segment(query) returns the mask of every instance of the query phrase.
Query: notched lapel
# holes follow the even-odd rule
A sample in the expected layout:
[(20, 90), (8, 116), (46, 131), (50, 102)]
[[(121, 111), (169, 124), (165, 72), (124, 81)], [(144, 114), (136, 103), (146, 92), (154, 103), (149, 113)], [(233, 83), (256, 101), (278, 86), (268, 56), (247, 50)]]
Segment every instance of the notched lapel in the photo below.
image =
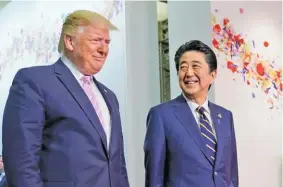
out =
[(58, 60), (54, 65), (55, 70), (54, 68), (56, 74), (59, 79), (65, 86), (84, 112), (97, 131), (102, 140), (103, 145), (106, 152), (107, 153), (107, 142), (105, 133), (97, 115), (90, 101), (85, 93), (79, 84), (76, 79), (72, 74), (70, 70), (65, 66), (61, 60)]
[(216, 164), (219, 163), (223, 154), (223, 151), (224, 141), (228, 138), (224, 139), (226, 138), (222, 136), (223, 132), (223, 127), (221, 126), (225, 125), (223, 122), (223, 118), (225, 117), (223, 113), (219, 109), (217, 106), (210, 102), (209, 103), (209, 107), (211, 112), (211, 116), (214, 126), (216, 134), (217, 140), (217, 145), (216, 160)]
[(200, 131), (198, 127), (197, 123), (194, 117), (192, 112), (189, 107), (184, 97), (181, 94), (176, 100), (176, 104), (174, 104), (174, 113), (177, 118), (183, 126), (187, 131), (196, 144), (201, 150), (205, 155), (205, 153), (203, 147), (203, 142), (201, 138)]
[(118, 109), (115, 108), (117, 108), (115, 102), (111, 96), (105, 88), (94, 78), (94, 81), (103, 97), (109, 111), (110, 117), (111, 131), (109, 147), (109, 151), (110, 157), (114, 152), (115, 150), (113, 144), (114, 146), (115, 141), (116, 141), (120, 138), (120, 134), (118, 133), (116, 133), (120, 130), (118, 129), (120, 124), (116, 124), (117, 122), (120, 123), (120, 118)]

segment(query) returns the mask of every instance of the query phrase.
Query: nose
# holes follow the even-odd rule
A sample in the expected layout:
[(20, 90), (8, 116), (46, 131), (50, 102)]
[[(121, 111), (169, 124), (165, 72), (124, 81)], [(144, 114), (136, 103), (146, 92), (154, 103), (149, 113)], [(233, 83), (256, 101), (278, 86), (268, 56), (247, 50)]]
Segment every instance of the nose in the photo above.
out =
[(108, 50), (108, 44), (107, 44), (103, 42), (101, 42), (99, 48), (98, 47), (98, 52), (102, 55), (107, 54)]
[(185, 75), (189, 77), (193, 76), (194, 74), (194, 72), (192, 68), (190, 66), (189, 68), (188, 66), (187, 71)]

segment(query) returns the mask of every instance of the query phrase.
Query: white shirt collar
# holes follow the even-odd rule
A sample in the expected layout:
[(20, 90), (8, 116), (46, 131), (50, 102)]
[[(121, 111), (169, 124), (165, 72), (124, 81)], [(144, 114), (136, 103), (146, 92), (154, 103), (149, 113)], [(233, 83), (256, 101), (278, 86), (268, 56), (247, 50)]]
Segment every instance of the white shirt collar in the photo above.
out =
[(84, 75), (79, 71), (75, 65), (75, 64), (72, 63), (66, 56), (62, 55), (61, 58), (62, 62), (65, 64), (75, 77), (79, 82), (80, 80)]
[[(195, 112), (196, 110), (199, 106), (198, 104), (192, 101), (185, 96), (185, 94), (183, 94), (183, 96), (187, 102), (192, 112)], [(208, 98), (207, 98), (202, 106), (205, 110), (206, 112), (210, 114), (210, 110), (208, 104)]]

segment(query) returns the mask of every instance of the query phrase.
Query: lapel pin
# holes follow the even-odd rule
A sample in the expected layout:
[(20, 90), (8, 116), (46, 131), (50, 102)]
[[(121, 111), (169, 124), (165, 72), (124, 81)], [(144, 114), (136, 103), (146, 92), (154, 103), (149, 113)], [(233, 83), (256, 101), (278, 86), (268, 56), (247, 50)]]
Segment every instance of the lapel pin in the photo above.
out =
[(107, 93), (107, 90), (105, 89), (104, 88), (104, 92)]
[(221, 120), (222, 116), (219, 112), (217, 115)]

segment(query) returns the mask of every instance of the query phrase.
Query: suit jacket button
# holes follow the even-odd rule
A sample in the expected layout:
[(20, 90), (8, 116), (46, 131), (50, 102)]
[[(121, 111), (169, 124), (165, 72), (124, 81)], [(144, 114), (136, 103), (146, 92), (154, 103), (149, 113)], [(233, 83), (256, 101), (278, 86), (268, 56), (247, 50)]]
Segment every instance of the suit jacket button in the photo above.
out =
[(214, 172), (214, 174), (216, 177), (218, 173), (216, 172)]

